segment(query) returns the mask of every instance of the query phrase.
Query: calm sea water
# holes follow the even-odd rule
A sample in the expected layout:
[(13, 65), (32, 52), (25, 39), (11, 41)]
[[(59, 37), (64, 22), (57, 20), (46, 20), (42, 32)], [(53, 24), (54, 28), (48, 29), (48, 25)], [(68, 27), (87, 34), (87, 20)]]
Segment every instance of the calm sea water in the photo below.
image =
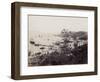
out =
[[(61, 37), (54, 34), (42, 34), (36, 33), (30, 37), (29, 40), (29, 50), (31, 53), (31, 55), (35, 55), (34, 54), (39, 52), (43, 53), (48, 52), (52, 52), (54, 50), (60, 48), (57, 46), (53, 44), (62, 40), (62, 38)], [(39, 44), (39, 46), (35, 46), (35, 45), (30, 43), (30, 41), (34, 41), (36, 43), (34, 44)], [(40, 48), (44, 48), (45, 49), (40, 49)], [(49, 49), (52, 48), (52, 50)]]

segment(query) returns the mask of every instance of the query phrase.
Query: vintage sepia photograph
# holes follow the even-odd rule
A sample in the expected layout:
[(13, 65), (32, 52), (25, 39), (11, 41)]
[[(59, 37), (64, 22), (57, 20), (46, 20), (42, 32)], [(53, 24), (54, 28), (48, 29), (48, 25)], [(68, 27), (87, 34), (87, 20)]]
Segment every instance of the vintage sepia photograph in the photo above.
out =
[(28, 66), (40, 66), (57, 65), (65, 65), (82, 64), (87, 64), (88, 62), (88, 28), (88, 18), (86, 17), (76, 17), (58, 16), (50, 16), (34, 15), (30, 15), (28, 16), (29, 26), (29, 38), (28, 45), (29, 49), (28, 54)]

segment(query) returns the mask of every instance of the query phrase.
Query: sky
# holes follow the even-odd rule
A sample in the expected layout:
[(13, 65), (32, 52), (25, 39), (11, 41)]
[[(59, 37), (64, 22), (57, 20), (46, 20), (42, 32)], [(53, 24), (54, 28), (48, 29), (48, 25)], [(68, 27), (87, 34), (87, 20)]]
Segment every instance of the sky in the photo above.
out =
[(35, 15), (29, 15), (28, 18), (29, 25), (28, 23), (29, 29), (29, 33), (39, 32), (46, 33), (59, 34), (60, 33), (62, 29), (68, 29), (70, 31), (86, 31), (87, 33), (88, 29), (88, 18), (86, 17), (74, 17), (60, 16), (49, 16)]

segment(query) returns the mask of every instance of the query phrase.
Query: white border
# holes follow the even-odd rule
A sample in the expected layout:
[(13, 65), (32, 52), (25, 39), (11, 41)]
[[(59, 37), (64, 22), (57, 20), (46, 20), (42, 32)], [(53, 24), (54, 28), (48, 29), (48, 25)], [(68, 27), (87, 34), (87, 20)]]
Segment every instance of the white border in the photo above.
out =
[[(21, 23), (20, 34), (21, 32), (20, 43), (21, 43), (20, 46), (21, 49), (19, 50), (21, 51), (20, 54), (20, 75), (33, 75), (48, 74), (66, 73), (81, 72), (89, 72), (94, 71), (94, 11), (90, 10), (92, 11), (84, 10), (79, 10), (63, 9), (55, 9), (49, 8), (51, 9), (45, 8), (39, 8), (33, 7), (35, 8), (29, 7), (21, 7), (20, 11), (21, 11), (20, 15), (21, 15), (20, 21), (21, 19), (20, 25)], [(88, 37), (89, 35), (88, 40), (88, 64), (80, 65), (68, 65), (52, 66), (46, 66), (28, 67), (27, 63), (28, 59), (28, 44), (27, 46), (28, 40), (28, 23), (27, 16), (28, 14), (39, 15), (49, 15), (64, 16), (73, 16), (84, 17), (88, 17)]]

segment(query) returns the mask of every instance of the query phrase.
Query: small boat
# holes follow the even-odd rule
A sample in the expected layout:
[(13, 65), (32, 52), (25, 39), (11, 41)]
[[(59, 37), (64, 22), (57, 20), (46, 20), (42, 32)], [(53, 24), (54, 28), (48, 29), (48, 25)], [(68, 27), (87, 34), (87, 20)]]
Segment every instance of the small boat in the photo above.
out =
[(35, 44), (35, 42), (34, 41), (30, 41), (31, 44)]
[(42, 49), (46, 49), (43, 47), (39, 48)]

